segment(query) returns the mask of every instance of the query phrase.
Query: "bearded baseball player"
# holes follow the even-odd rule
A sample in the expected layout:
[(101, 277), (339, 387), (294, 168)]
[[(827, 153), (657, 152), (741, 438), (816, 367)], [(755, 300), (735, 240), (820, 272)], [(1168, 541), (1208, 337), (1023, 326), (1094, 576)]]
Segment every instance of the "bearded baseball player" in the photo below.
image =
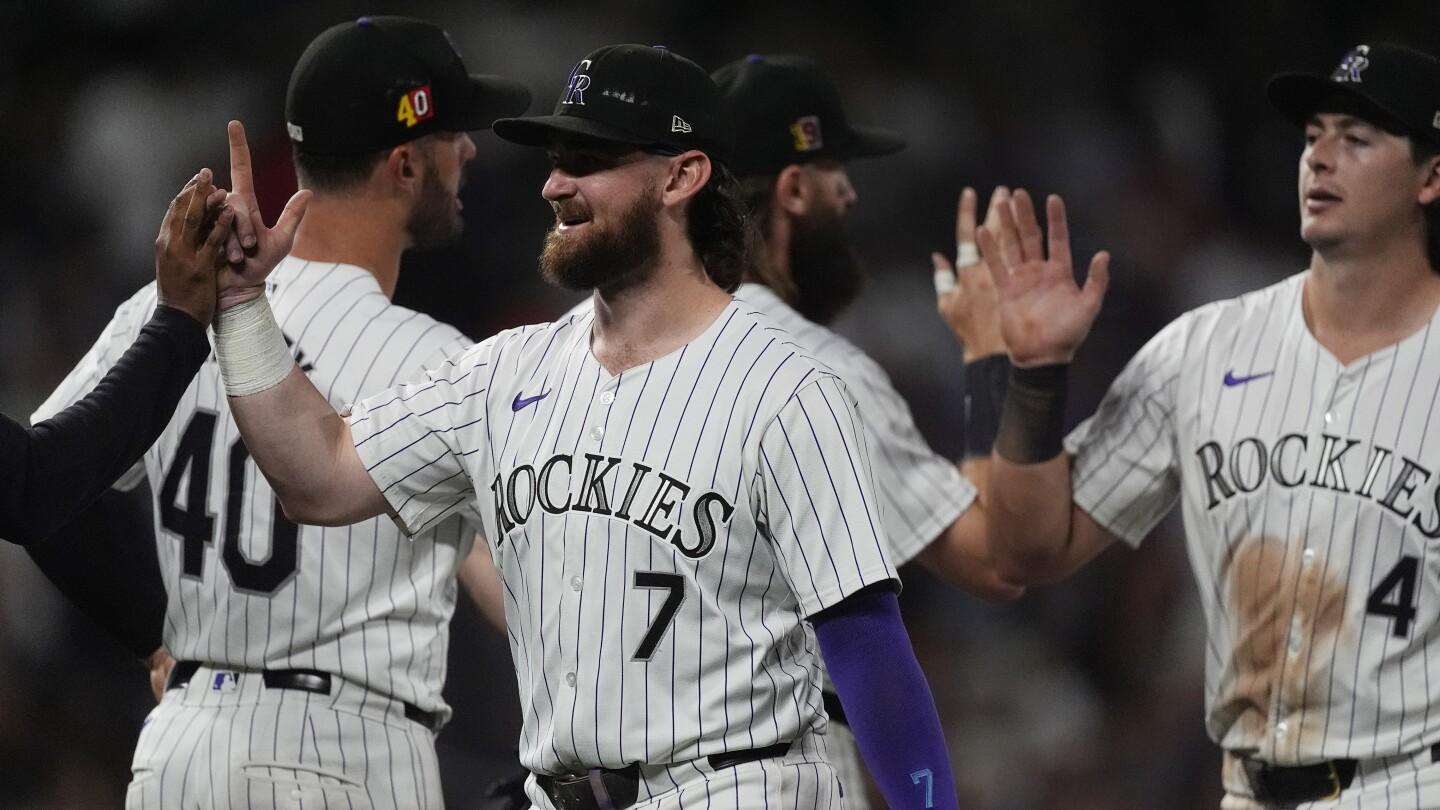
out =
[(825, 717), (815, 656), (823, 650), (862, 750), (888, 802), (896, 808), (956, 807), (955, 791), (938, 717), (897, 612), (895, 573), (886, 556), (870, 456), (853, 399), (837, 377), (793, 342), (788, 331), (730, 295), (744, 267), (745, 222), (724, 166), (733, 135), (718, 90), (703, 69), (663, 48), (623, 44), (597, 49), (571, 68), (553, 115), (496, 121), (500, 137), (547, 148), (554, 164), (542, 193), (556, 214), (541, 260), (543, 275), (566, 288), (594, 290), (593, 314), (501, 333), (431, 369), (421, 380), (366, 399), (342, 420), (290, 359), (255, 278), (241, 275), (223, 283), (217, 344), (234, 412), (248, 444), (291, 515), (308, 522), (343, 523), (387, 512), (411, 534), (461, 512), (482, 523), (505, 588), (506, 615), (525, 716), (519, 758), (533, 773), (526, 794), (540, 808), (839, 807), (844, 800), (825, 753)]
[[(857, 400), (874, 470), (888, 555), (895, 566), (915, 559), (950, 582), (988, 599), (1016, 599), (1024, 590), (998, 577), (989, 556), (983, 505), (971, 480), (988, 480), (989, 447), (973, 449), (962, 474), (955, 463), (932, 451), (918, 430), (908, 407), (883, 370), (855, 346), (825, 326), (859, 294), (866, 274), (845, 231), (845, 218), (859, 199), (844, 166), (848, 160), (890, 154), (905, 147), (899, 133), (850, 123), (835, 86), (816, 63), (795, 55), (750, 55), (713, 72), (736, 126), (736, 150), (730, 163), (739, 180), (748, 213), (758, 228), (760, 255), (754, 257), (735, 296), (783, 327), (799, 345), (841, 376)], [(940, 256), (934, 257), (942, 291), (940, 305), (964, 345), (967, 364), (984, 371), (988, 353), (1004, 359), (988, 272), (974, 254), (975, 194), (968, 190), (961, 200), (957, 239), (968, 256), (957, 269)], [(861, 758), (847, 724), (847, 716), (827, 677), (823, 696), (830, 721), (826, 748), (843, 786), (847, 808), (870, 807)], [(991, 211), (1007, 197), (1003, 189), (995, 195)], [(957, 280), (973, 289), (952, 292)]]
[[(283, 514), (232, 421), (217, 365), (204, 366), (143, 466), (155, 496), (158, 551), (169, 597), (163, 640), (177, 659), (163, 700), (147, 721), (138, 741), (126, 806), (133, 808), (354, 806), (403, 808), (440, 807), (442, 801), (433, 737), (449, 712), (441, 696), (458, 567), (475, 535), (462, 516), (433, 522), (407, 540), (387, 518), (328, 528), (300, 525)], [(468, 74), (445, 33), (429, 22), (376, 16), (334, 26), (311, 43), (293, 70), (285, 111), (301, 186), (314, 195), (290, 253), (258, 219), (243, 128), (231, 124), (232, 204), (250, 225), (228, 252), (239, 271), (264, 273), (279, 260), (264, 289), (283, 329), (279, 350), (308, 374), (330, 410), (410, 376), (470, 344), (456, 329), (390, 302), (405, 249), (443, 243), (461, 233), (458, 187), (476, 148), (466, 131), (486, 128), (496, 116), (524, 112), (529, 92), (508, 80)], [(94, 348), (44, 407), (55, 410), (86, 391), (149, 316), (156, 302), (152, 285), (125, 303)]]
[(1430, 433), (1440, 385), (1440, 285), (1436, 204), (1440, 192), (1440, 60), (1378, 42), (1353, 49), (1330, 75), (1285, 74), (1270, 80), (1269, 98), (1305, 135), (1299, 166), (1300, 235), (1314, 252), (1308, 269), (1274, 286), (1186, 313), (1156, 336), (1117, 379), (1094, 416), (1061, 443), (1066, 366), (1097, 314), (1106, 279), (1106, 256), (1097, 256), (1083, 289), (1073, 282), (1063, 205), (1049, 199), (1049, 258), (1028, 196), (1018, 192), (995, 235), (982, 231), (981, 248), (995, 267), (1004, 337), (1015, 366), (1001, 420), (993, 469), (993, 536), (1004, 571), (1034, 583), (1067, 576), (1117, 538), (1136, 545), (1178, 500), (1208, 624), (1207, 729), (1224, 751), (1222, 808), (1440, 808), (1440, 678), (1432, 678), (1428, 643), (1439, 631), (1440, 489), (1440, 433)]

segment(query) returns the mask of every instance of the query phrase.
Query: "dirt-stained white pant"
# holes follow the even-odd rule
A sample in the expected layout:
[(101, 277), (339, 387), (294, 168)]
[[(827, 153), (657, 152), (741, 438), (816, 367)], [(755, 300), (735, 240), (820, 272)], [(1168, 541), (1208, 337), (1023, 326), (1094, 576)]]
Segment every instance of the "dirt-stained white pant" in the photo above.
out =
[(126, 810), (222, 810), (226, 808), (344, 808), (358, 810), (441, 808), (443, 803), (432, 731), (404, 717), (404, 704), (351, 685), (332, 689), (331, 695), (265, 687), (260, 673), (222, 671), (201, 667), (185, 686), (169, 690), (144, 723), (137, 745), (126, 800)]

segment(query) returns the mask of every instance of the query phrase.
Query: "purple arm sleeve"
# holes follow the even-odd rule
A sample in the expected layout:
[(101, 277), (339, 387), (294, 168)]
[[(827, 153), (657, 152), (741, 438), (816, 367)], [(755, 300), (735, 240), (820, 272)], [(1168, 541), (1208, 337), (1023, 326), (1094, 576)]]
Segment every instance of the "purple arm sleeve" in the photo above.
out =
[(812, 617), (824, 659), (864, 759), (888, 805), (896, 809), (958, 808), (957, 796), (946, 743), (928, 683), (916, 659), (899, 612), (897, 596), (891, 591), (865, 590)]

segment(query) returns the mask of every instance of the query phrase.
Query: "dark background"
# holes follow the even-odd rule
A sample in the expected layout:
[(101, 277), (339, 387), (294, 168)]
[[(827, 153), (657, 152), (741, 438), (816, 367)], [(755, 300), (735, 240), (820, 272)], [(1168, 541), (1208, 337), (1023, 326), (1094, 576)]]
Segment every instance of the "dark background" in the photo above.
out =
[[(903, 130), (909, 150), (850, 167), (861, 199), (850, 224), (873, 275), (868, 292), (837, 328), (885, 364), (938, 451), (958, 452), (959, 350), (934, 313), (927, 252), (952, 248), (955, 197), (966, 183), (987, 192), (998, 182), (1066, 196), (1081, 263), (1102, 246), (1115, 254), (1111, 295), (1073, 373), (1072, 422), (1089, 411), (1125, 360), (1168, 319), (1202, 302), (1273, 282), (1303, 268), (1309, 254), (1297, 238), (1296, 169), (1300, 138), (1263, 99), (1263, 79), (1285, 67), (1328, 70), (1351, 45), (1389, 38), (1436, 51), (1440, 4), (1217, 0), (1193, 3), (1032, 0), (978, 4), (439, 2), (385, 3), (175, 0), (6, 0), (0, 14), (0, 409), (26, 416), (78, 360), (120, 302), (152, 276), (152, 239), (168, 199), (202, 164), (216, 168), (224, 184), (226, 119), (247, 122), (269, 216), (293, 189), (281, 111), (288, 72), (307, 41), (330, 24), (366, 13), (409, 13), (446, 26), (472, 69), (520, 78), (536, 92), (532, 113), (551, 107), (573, 62), (598, 45), (626, 41), (665, 45), (711, 69), (749, 52), (795, 52), (813, 56), (832, 71), (853, 119)], [(907, 569), (904, 608), (947, 726), (956, 772), (967, 808), (1216, 808), (1219, 752), (1202, 727), (1202, 622), (1177, 523), (1171, 521), (1138, 551), (1112, 550), (1070, 582), (991, 608)], [(0, 543), (0, 807), (121, 806), (133, 743), (150, 701), (141, 667), (69, 608), (16, 548)], [(533, 263), (551, 213), (538, 194), (547, 168), (543, 156), (482, 134), (464, 198), (468, 230), (459, 246), (408, 258), (395, 300), (451, 322), (475, 337), (557, 315), (573, 300), (540, 284)], [(439, 742), (449, 807), (480, 807), (484, 786), (510, 762), (520, 719), (507, 647), (463, 603), (458, 612), (447, 693), (458, 714)]]

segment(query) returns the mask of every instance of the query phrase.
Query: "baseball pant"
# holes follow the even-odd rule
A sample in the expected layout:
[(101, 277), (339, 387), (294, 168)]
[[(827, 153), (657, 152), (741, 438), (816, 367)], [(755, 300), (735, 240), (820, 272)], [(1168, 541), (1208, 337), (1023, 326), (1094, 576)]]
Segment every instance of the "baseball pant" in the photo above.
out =
[(840, 784), (847, 810), (869, 810), (873, 807), (868, 796), (869, 781), (868, 772), (853, 735), (848, 725), (836, 722), (832, 719), (826, 730), (826, 749)]
[(404, 717), (403, 704), (356, 687), (334, 689), (331, 695), (265, 687), (260, 673), (234, 672), (201, 667), (186, 685), (169, 690), (147, 719), (138, 740), (126, 800), (126, 810), (184, 810), (342, 808), (357, 810), (440, 808), (443, 803), (432, 731)]
[[(1363, 808), (1385, 808), (1389, 810), (1432, 810), (1440, 807), (1440, 763), (1434, 762), (1431, 746), (1419, 752), (1359, 761), (1354, 780), (1336, 800), (1308, 802), (1295, 806), (1295, 810), (1359, 810)], [(1221, 801), (1221, 810), (1273, 810), (1274, 806), (1255, 801), (1242, 766), (1237, 758), (1226, 752), (1221, 775), (1227, 793)]]
[[(800, 810), (842, 810), (847, 807), (840, 794), (839, 783), (826, 757), (824, 738), (811, 732), (796, 742), (785, 756), (753, 761), (716, 770), (703, 757), (692, 761), (663, 765), (641, 765), (639, 794), (633, 810), (703, 810), (707, 808), (794, 808)], [(526, 782), (525, 791), (535, 810), (557, 810), (532, 776)]]

